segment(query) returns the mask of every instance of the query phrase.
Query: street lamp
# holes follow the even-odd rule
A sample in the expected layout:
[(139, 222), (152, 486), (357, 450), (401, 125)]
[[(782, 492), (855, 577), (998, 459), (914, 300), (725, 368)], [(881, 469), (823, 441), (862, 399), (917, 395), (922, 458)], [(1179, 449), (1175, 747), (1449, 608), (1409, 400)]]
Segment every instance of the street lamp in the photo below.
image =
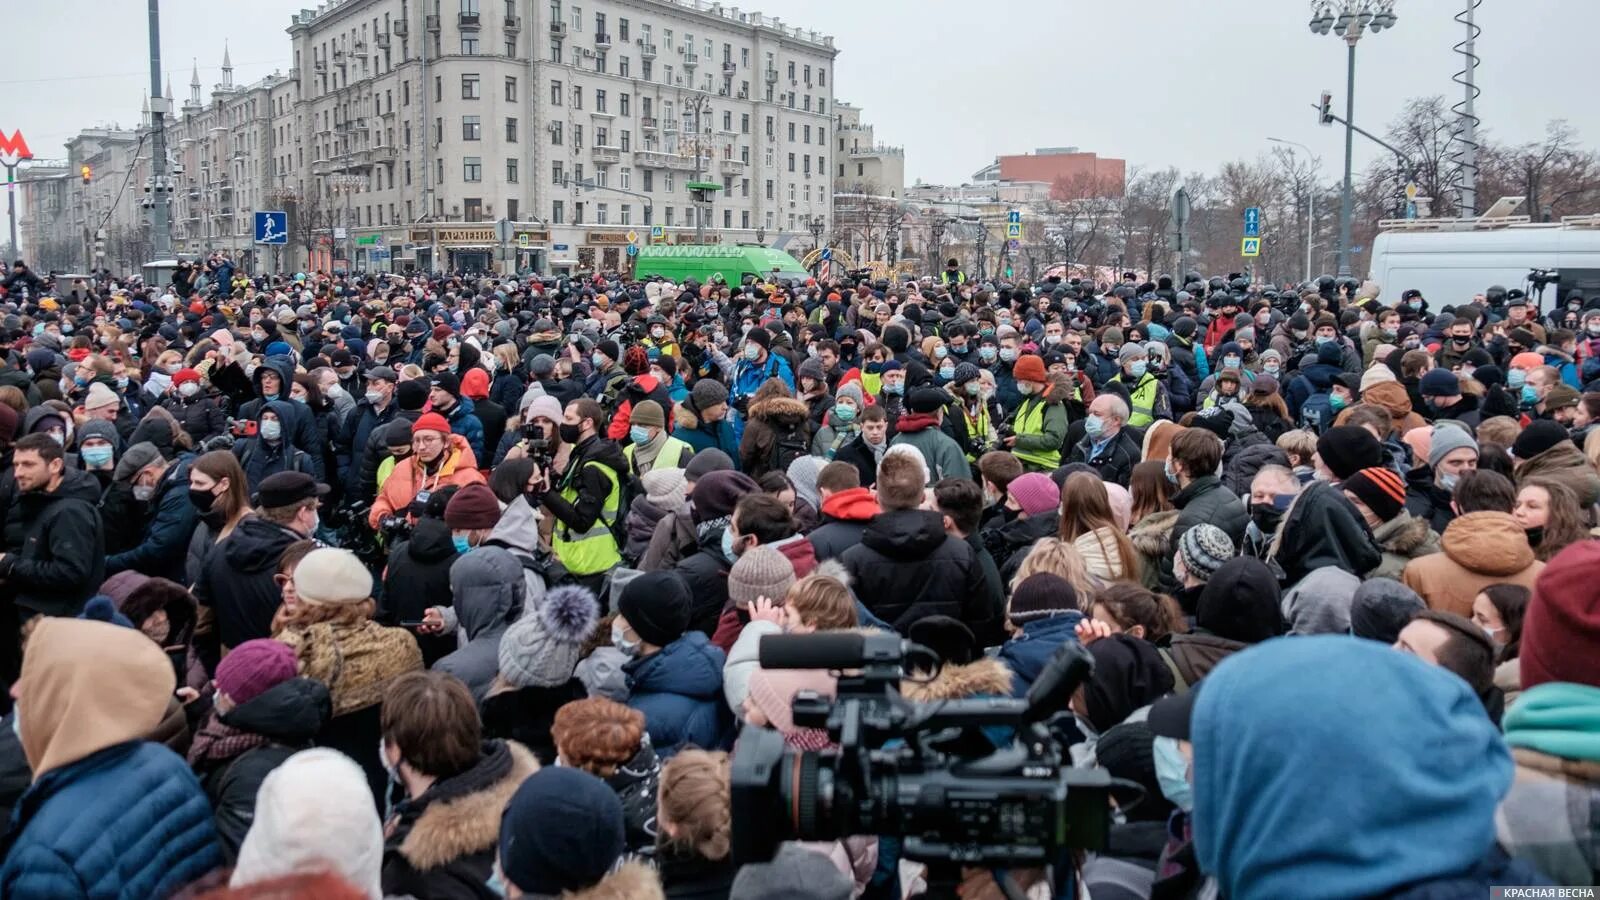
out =
[[(1307, 229), (1305, 255), (1305, 269), (1304, 282), (1310, 282), (1312, 275), (1311, 267), (1312, 263), (1314, 218), (1314, 198), (1316, 187), (1314, 181), (1307, 191)], [(1271, 142), (1303, 148), (1316, 166), (1316, 158), (1309, 147), (1301, 143), (1270, 136), (1266, 139)]]
[(1344, 180), (1341, 201), (1338, 275), (1351, 276), (1351, 260), (1353, 201), (1352, 169), (1353, 161), (1353, 97), (1355, 86), (1355, 45), (1369, 28), (1374, 33), (1393, 27), (1397, 18), (1393, 11), (1396, 0), (1311, 0), (1312, 17), (1308, 25), (1313, 34), (1325, 35), (1333, 31), (1347, 43), (1347, 95), (1346, 99)]

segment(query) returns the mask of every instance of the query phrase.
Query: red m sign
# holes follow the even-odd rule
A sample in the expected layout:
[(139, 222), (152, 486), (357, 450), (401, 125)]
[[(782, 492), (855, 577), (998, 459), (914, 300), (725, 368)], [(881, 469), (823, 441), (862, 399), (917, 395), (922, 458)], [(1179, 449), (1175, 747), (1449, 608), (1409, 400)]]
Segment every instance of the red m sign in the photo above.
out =
[(8, 137), (0, 130), (0, 162), (8, 166), (14, 166), (19, 161), (32, 158), (32, 154), (27, 145), (20, 130), (16, 130)]

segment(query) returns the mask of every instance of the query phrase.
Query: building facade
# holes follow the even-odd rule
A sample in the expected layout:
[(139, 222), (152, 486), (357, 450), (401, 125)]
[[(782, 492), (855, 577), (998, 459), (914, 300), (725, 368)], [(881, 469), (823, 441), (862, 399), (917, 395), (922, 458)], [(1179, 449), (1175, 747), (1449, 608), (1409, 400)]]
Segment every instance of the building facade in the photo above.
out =
[(836, 155), (835, 192), (840, 193), (853, 193), (883, 196), (895, 199), (903, 198), (905, 193), (905, 156), (903, 147), (885, 145), (877, 142), (873, 125), (863, 122), (861, 109), (847, 103), (835, 103)]

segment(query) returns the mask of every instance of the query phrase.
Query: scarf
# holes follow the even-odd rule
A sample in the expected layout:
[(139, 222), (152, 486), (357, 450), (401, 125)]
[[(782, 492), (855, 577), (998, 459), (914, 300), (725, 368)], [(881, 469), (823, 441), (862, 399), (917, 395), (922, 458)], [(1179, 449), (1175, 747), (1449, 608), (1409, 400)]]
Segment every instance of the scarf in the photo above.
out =
[(664, 427), (650, 440), (643, 444), (635, 444), (633, 454), (636, 469), (642, 474), (649, 472), (668, 439), (669, 435)]
[(834, 459), (837, 452), (840, 448), (860, 434), (860, 426), (853, 423), (849, 425), (832, 424), (836, 435), (826, 450), (826, 457), (830, 462)]
[(1529, 749), (1566, 759), (1600, 762), (1600, 687), (1572, 683), (1552, 682), (1539, 685), (1522, 692), (1505, 716), (1503, 723), (1506, 741), (1510, 746)]
[(268, 743), (267, 736), (244, 731), (221, 722), (214, 709), (194, 737), (186, 759), (192, 768), (200, 769), (209, 764), (220, 764), (236, 758), (245, 752)]

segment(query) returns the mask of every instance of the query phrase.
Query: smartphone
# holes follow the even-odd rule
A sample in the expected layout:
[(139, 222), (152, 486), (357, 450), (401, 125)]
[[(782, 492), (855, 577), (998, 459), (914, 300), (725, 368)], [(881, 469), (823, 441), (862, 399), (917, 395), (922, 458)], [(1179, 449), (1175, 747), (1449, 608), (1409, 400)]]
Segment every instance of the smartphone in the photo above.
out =
[(401, 621), (398, 623), (399, 627), (408, 628), (417, 628), (427, 623), (423, 620), (411, 620), (409, 621)]

